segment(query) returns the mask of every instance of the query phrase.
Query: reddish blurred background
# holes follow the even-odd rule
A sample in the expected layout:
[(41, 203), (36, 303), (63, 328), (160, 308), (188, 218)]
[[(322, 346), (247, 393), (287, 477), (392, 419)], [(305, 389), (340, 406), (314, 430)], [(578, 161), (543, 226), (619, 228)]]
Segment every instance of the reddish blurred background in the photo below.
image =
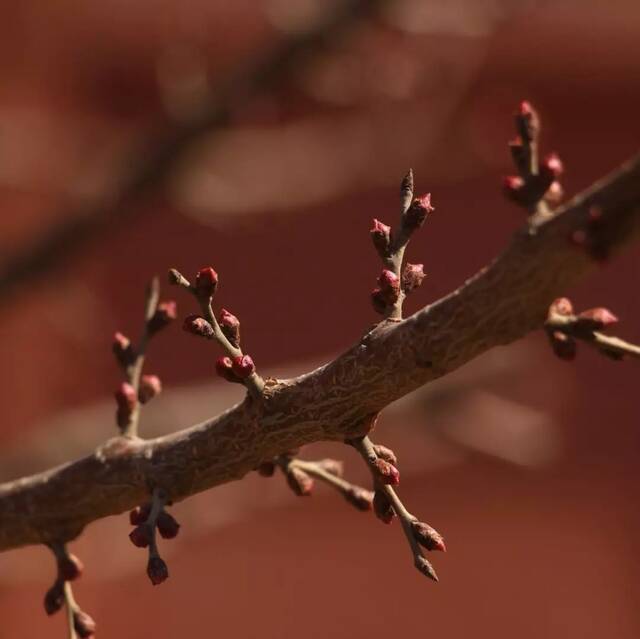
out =
[[(568, 168), (564, 186), (571, 196), (636, 152), (640, 138), (640, 10), (636, 1), (406, 0), (388, 3), (381, 14), (332, 39), (268, 92), (239, 106), (223, 131), (198, 137), (171, 173), (122, 218), (1, 301), (0, 479), (12, 479), (86, 453), (114, 431), (111, 392), (120, 378), (109, 352), (113, 331), (139, 332), (143, 289), (150, 276), (174, 265), (187, 274), (211, 262), (222, 276), (220, 302), (241, 318), (246, 345), (264, 374), (284, 376), (306, 371), (350, 345), (373, 320), (367, 297), (379, 267), (367, 234), (372, 216), (394, 224), (400, 177), (412, 165), (419, 191), (431, 190), (436, 211), (409, 249), (409, 260), (424, 262), (429, 278), (409, 304), (412, 311), (456, 287), (499, 251), (523, 220), (520, 212), (500, 198), (500, 178), (510, 170), (506, 142), (512, 135), (512, 111), (522, 96), (531, 99), (544, 117), (544, 149), (559, 151)], [(72, 547), (87, 565), (76, 591), (81, 605), (99, 621), (99, 637), (352, 637), (385, 638), (415, 633), (443, 637), (635, 639), (639, 636), (638, 373), (634, 362), (612, 363), (583, 348), (573, 365), (556, 361), (539, 333), (515, 345), (499, 349), (392, 406), (382, 419), (378, 439), (397, 450), (403, 467), (402, 496), (413, 511), (443, 532), (450, 552), (433, 558), (442, 582), (436, 586), (417, 574), (397, 523), (386, 528), (320, 486), (312, 499), (295, 499), (280, 479), (246, 478), (174, 506), (183, 530), (177, 541), (161, 545), (173, 577), (160, 588), (151, 588), (144, 573), (145, 555), (128, 544), (126, 515), (94, 523)], [(225, 81), (278, 42), (306, 29), (337, 3), (318, 0), (240, 0), (57, 2), (25, 1), (5, 6), (0, 31), (0, 251), (8, 261), (79, 208), (105, 199), (134, 168), (132, 154), (154, 131), (178, 126)], [(186, 336), (175, 325), (153, 345), (147, 370), (161, 375), (167, 391), (144, 412), (141, 431), (148, 436), (181, 428), (220, 411), (240, 396), (212, 376), (215, 350)], [(53, 564), (44, 548), (27, 548), (0, 555), (0, 639), (65, 636), (63, 615), (47, 619), (40, 603), (53, 578)], [(623, 319), (620, 335), (640, 341), (639, 248), (633, 248), (568, 293), (580, 308), (606, 304)], [(351, 453), (335, 445), (317, 445), (306, 456), (345, 456), (350, 477), (366, 482), (365, 473)], [(188, 299), (178, 298), (183, 315), (194, 311)]]

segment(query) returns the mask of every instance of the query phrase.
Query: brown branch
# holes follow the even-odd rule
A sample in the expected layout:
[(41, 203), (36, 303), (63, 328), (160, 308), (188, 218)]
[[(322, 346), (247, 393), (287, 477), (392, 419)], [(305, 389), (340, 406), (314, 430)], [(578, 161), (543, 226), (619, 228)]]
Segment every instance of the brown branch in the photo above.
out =
[(587, 227), (591, 210), (598, 207), (597, 255), (611, 255), (640, 232), (640, 157), (636, 157), (535, 227), (525, 226), (493, 263), (448, 296), (401, 322), (383, 321), (345, 353), (323, 367), (292, 380), (267, 379), (261, 399), (250, 396), (218, 417), (171, 435), (147, 441), (115, 438), (87, 457), (52, 470), (0, 485), (0, 551), (24, 545), (73, 539), (91, 521), (127, 510), (146, 501), (153, 487), (162, 489), (173, 502), (214, 486), (237, 479), (286, 450), (322, 440), (341, 440), (365, 435), (372, 416), (392, 402), (420, 386), (455, 369), (492, 347), (509, 343), (543, 326), (550, 302), (588, 272), (596, 263), (591, 252), (570, 242), (572, 235)]

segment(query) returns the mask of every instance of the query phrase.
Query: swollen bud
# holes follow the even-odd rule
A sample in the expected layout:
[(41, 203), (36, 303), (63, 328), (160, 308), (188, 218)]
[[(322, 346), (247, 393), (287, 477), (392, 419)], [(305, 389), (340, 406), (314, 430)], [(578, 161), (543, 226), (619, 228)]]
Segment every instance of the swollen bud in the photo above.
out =
[(414, 521), (412, 525), (413, 534), (418, 542), (429, 551), (437, 551), (446, 552), (446, 548), (443, 537), (434, 529), (424, 522)]
[(373, 221), (373, 226), (370, 230), (371, 239), (378, 253), (383, 257), (384, 257), (388, 254), (391, 240), (391, 231), (390, 227), (384, 224), (375, 218)]
[(255, 367), (254, 363), (252, 359), (249, 355), (236, 356), (232, 361), (232, 369), (236, 376), (242, 379), (246, 379), (255, 371)]
[(142, 524), (146, 522), (149, 516), (151, 509), (151, 504), (147, 503), (134, 509), (130, 511), (129, 515), (130, 525), (135, 526)]
[(598, 331), (618, 322), (618, 318), (606, 308), (599, 307), (584, 311), (578, 314), (575, 325), (576, 329), (588, 332)]
[(431, 194), (429, 193), (414, 199), (403, 217), (403, 224), (406, 230), (411, 232), (421, 227), (429, 214), (435, 210), (431, 203)]
[(547, 155), (541, 163), (539, 170), (541, 175), (548, 178), (552, 182), (558, 179), (564, 173), (564, 167), (562, 161), (556, 153), (552, 153)]
[(145, 548), (149, 546), (152, 538), (153, 532), (150, 526), (145, 523), (139, 525), (130, 532), (129, 537), (134, 546), (141, 548)]
[(240, 344), (240, 323), (237, 317), (225, 309), (222, 309), (218, 319), (219, 324), (222, 331), (225, 336), (234, 347), (239, 348)]
[(552, 319), (554, 315), (559, 315), (565, 317), (571, 316), (573, 313), (573, 306), (571, 302), (568, 298), (556, 298), (551, 304), (549, 308), (548, 315), (549, 319)]
[(210, 323), (202, 317), (197, 315), (188, 315), (183, 322), (183, 330), (189, 333), (209, 339), (212, 339), (214, 335), (214, 330)]
[(54, 614), (61, 609), (64, 604), (64, 581), (59, 578), (47, 592), (44, 599), (44, 606), (46, 614), (50, 616)]
[(380, 314), (384, 314), (386, 310), (387, 306), (386, 296), (380, 288), (376, 288), (370, 293), (371, 300), (374, 310)]
[(415, 557), (415, 562), (414, 564), (417, 570), (427, 577), (437, 582), (438, 578), (436, 573), (433, 567), (427, 559), (420, 555)]
[(150, 335), (152, 335), (163, 329), (177, 317), (177, 306), (175, 301), (170, 300), (159, 303), (154, 314), (148, 322), (147, 325), (147, 329)]
[(166, 539), (172, 539), (177, 536), (180, 528), (179, 524), (172, 515), (163, 510), (159, 515), (157, 521), (157, 527), (161, 536)]
[(516, 129), (521, 138), (526, 142), (530, 142), (536, 139), (540, 132), (540, 122), (538, 114), (528, 101), (521, 101), (515, 117), (515, 121)]
[(117, 404), (119, 410), (130, 413), (135, 407), (137, 403), (137, 398), (135, 390), (132, 385), (127, 382), (122, 382), (114, 394)]
[(167, 564), (158, 556), (151, 556), (148, 561), (147, 568), (147, 573), (152, 584), (154, 585), (158, 585), (165, 581), (169, 576)]
[(557, 181), (553, 181), (544, 195), (544, 199), (548, 204), (553, 205), (560, 203), (564, 196), (564, 190), (561, 184)]
[(81, 576), (84, 568), (82, 563), (74, 554), (67, 554), (58, 559), (58, 572), (59, 578), (65, 581), (71, 581), (76, 579)]
[(199, 270), (196, 276), (195, 285), (195, 289), (196, 293), (199, 298), (209, 299), (214, 295), (219, 281), (218, 275), (212, 267), (204, 267)]
[(419, 287), (426, 276), (423, 269), (423, 264), (413, 264), (407, 263), (403, 269), (402, 278), (402, 289), (406, 294)]
[(395, 454), (392, 450), (385, 446), (381, 445), (374, 445), (373, 448), (376, 456), (381, 458), (394, 466), (397, 466), (398, 462)]
[(506, 176), (503, 180), (503, 193), (506, 198), (519, 204), (526, 204), (526, 193), (525, 182), (523, 178), (519, 176)]
[(143, 375), (140, 382), (140, 386), (138, 396), (138, 398), (142, 404), (146, 404), (162, 392), (162, 384), (160, 378), (155, 375)]
[(577, 346), (575, 340), (571, 337), (560, 331), (550, 331), (548, 335), (553, 352), (558, 358), (567, 361), (571, 361), (575, 359), (577, 352)]
[(400, 480), (400, 475), (398, 469), (393, 465), (381, 458), (377, 458), (373, 464), (376, 477), (382, 484), (395, 485), (399, 484)]
[(364, 512), (371, 510), (372, 506), (373, 496), (372, 492), (356, 486), (353, 486), (343, 492), (345, 500), (357, 509)]
[(305, 472), (295, 466), (289, 466), (286, 472), (286, 478), (289, 486), (297, 496), (310, 496), (313, 490), (314, 482), (312, 478)]
[(95, 635), (96, 625), (93, 619), (88, 614), (81, 610), (76, 610), (73, 614), (73, 623), (75, 631), (80, 638), (81, 639), (89, 639)]
[(119, 365), (124, 368), (130, 365), (134, 362), (136, 355), (130, 340), (123, 334), (119, 332), (116, 332), (113, 337), (112, 350), (115, 357)]
[(228, 381), (237, 383), (241, 381), (238, 376), (234, 373), (233, 368), (233, 363), (231, 358), (225, 356), (221, 356), (216, 360), (215, 369), (216, 367), (216, 372), (219, 376)]
[(395, 516), (395, 513), (391, 504), (385, 493), (381, 490), (376, 490), (373, 499), (373, 508), (375, 516), (384, 523), (389, 524)]

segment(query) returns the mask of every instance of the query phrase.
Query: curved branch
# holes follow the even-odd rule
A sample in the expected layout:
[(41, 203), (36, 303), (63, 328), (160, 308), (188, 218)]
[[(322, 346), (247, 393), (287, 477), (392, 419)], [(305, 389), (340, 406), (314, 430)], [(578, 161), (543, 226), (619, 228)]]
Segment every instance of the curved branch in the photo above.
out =
[[(162, 488), (173, 501), (239, 478), (280, 453), (320, 440), (342, 440), (366, 434), (374, 414), (396, 399), (458, 367), (492, 347), (512, 342), (544, 324), (549, 303), (592, 267), (596, 258), (609, 255), (640, 232), (640, 155), (557, 211), (552, 218), (533, 222), (516, 235), (504, 253), (457, 290), (402, 322), (389, 320), (377, 325), (346, 353), (319, 369), (291, 380), (267, 380), (262, 400), (249, 397), (223, 414), (175, 434), (151, 440), (114, 438), (89, 456), (41, 474), (0, 485), (0, 551), (33, 543), (67, 540), (76, 537), (89, 522), (125, 511), (146, 500), (153, 487)], [(576, 232), (591, 232), (590, 245), (578, 247), (570, 241)], [(598, 228), (589, 230), (589, 222), (597, 208)]]

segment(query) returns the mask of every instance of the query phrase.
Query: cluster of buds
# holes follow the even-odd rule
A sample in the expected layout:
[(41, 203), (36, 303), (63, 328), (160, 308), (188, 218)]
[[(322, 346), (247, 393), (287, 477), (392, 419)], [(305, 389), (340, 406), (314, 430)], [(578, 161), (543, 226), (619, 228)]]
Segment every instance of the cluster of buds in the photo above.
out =
[(183, 328), (186, 332), (207, 339), (215, 339), (220, 343), (228, 354), (217, 358), (215, 365), (216, 373), (225, 380), (236, 383), (245, 383), (255, 374), (255, 365), (251, 356), (243, 354), (240, 348), (240, 322), (236, 316), (226, 309), (222, 308), (216, 319), (211, 306), (213, 299), (218, 287), (219, 279), (217, 272), (211, 267), (203, 267), (197, 272), (194, 285), (190, 283), (186, 278), (175, 269), (169, 269), (169, 283), (180, 286), (191, 292), (199, 302), (203, 315), (188, 315), (183, 324)]
[(83, 639), (94, 637), (96, 625), (92, 618), (80, 608), (73, 598), (70, 583), (80, 577), (83, 572), (82, 562), (74, 555), (68, 552), (64, 544), (52, 544), (51, 548), (56, 558), (57, 570), (57, 575), (53, 585), (47, 592), (44, 599), (44, 607), (47, 615), (52, 615), (59, 611), (64, 605), (68, 605), (70, 612), (70, 620), (76, 635)]
[(515, 116), (515, 124), (517, 137), (509, 143), (510, 152), (518, 174), (504, 177), (503, 188), (504, 193), (507, 198), (528, 210), (532, 213), (538, 211), (541, 201), (552, 206), (557, 204), (563, 198), (563, 190), (559, 180), (565, 170), (562, 162), (556, 153), (550, 153), (540, 161), (538, 155), (538, 145), (541, 127), (539, 116), (529, 102), (522, 101)]
[(396, 233), (392, 233), (391, 227), (374, 218), (370, 234), (374, 247), (384, 263), (385, 267), (378, 278), (377, 286), (371, 291), (371, 300), (374, 310), (378, 313), (389, 317), (400, 318), (402, 302), (405, 296), (420, 286), (425, 276), (422, 264), (407, 264), (402, 269), (404, 251), (413, 233), (423, 225), (428, 216), (434, 209), (431, 203), (431, 195), (427, 194), (413, 199), (413, 174), (410, 169), (401, 184), (401, 216), (399, 229)]
[(173, 516), (164, 509), (164, 504), (159, 500), (155, 506), (153, 502), (137, 507), (129, 513), (129, 519), (133, 529), (129, 535), (129, 539), (136, 547), (149, 549), (149, 555), (147, 567), (147, 574), (152, 584), (157, 585), (163, 582), (168, 578), (169, 574), (167, 565), (158, 553), (155, 535), (157, 530), (163, 539), (174, 539), (178, 534), (180, 526)]
[(619, 347), (619, 340), (602, 335), (598, 332), (604, 330), (618, 322), (618, 318), (606, 308), (600, 307), (591, 309), (575, 314), (573, 306), (570, 300), (566, 298), (558, 298), (550, 305), (545, 325), (545, 329), (554, 353), (561, 359), (569, 361), (574, 360), (577, 352), (577, 340), (585, 341), (596, 345), (602, 353), (613, 359), (618, 360), (624, 358), (624, 353)]

